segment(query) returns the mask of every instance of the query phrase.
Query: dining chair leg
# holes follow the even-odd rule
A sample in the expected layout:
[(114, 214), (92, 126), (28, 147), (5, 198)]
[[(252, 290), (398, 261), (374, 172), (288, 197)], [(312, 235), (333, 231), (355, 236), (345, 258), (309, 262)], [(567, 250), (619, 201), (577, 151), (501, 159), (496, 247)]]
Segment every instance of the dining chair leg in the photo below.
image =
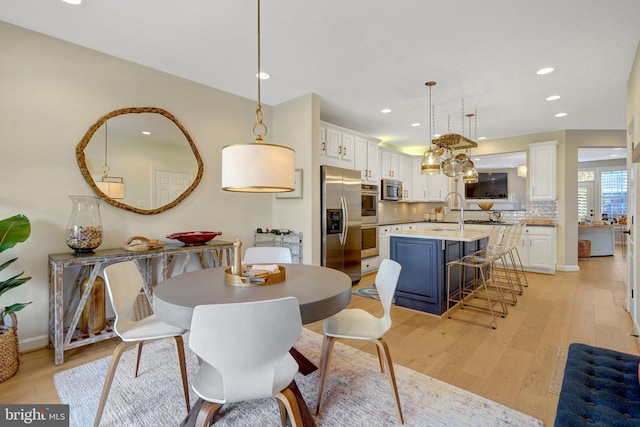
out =
[(401, 406), (396, 380), (390, 353), (387, 343), (381, 338), (375, 341), (380, 353), (384, 354), (384, 360), (394, 396), (400, 422), (404, 425), (404, 421)]
[(320, 364), (320, 382), (319, 386), (317, 404), (316, 411), (316, 415), (319, 414), (323, 398), (324, 389), (326, 382), (327, 373), (329, 365), (331, 354), (336, 338), (332, 337), (325, 336), (323, 341)]
[(281, 426), (286, 427), (287, 421), (287, 411), (286, 407), (283, 402), (279, 399), (276, 399), (278, 403), (280, 416), (281, 420)]
[(112, 383), (118, 364), (123, 352), (130, 347), (136, 344), (135, 342), (126, 342), (122, 341), (115, 348), (106, 376), (101, 396), (94, 421), (94, 427), (98, 427), (100, 423), (101, 419)]
[(182, 336), (175, 336), (173, 337), (176, 348), (180, 370), (182, 380), (183, 390), (186, 406), (187, 412), (191, 411), (190, 410), (189, 389), (187, 375), (186, 362), (184, 349), (184, 345)]
[(209, 427), (216, 414), (219, 412), (223, 405), (219, 403), (204, 401), (201, 407), (197, 417), (195, 421), (195, 427)]
[(139, 369), (140, 360), (142, 349), (144, 343), (145, 342), (141, 341), (137, 343), (136, 348), (136, 353), (134, 367), (134, 378), (137, 378)]
[(376, 348), (378, 359), (380, 366), (381, 372), (384, 373), (386, 372), (382, 354), (380, 349), (376, 344)]
[(292, 427), (303, 427), (303, 423), (299, 405), (295, 395), (291, 389), (288, 387), (283, 390), (280, 393), (276, 394), (276, 398), (284, 405), (291, 421)]

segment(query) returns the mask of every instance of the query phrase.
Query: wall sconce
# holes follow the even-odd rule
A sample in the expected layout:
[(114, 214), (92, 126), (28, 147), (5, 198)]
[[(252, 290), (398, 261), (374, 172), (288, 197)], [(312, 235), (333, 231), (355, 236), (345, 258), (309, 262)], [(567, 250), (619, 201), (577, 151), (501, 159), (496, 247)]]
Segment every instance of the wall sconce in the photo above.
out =
[(526, 178), (527, 174), (527, 166), (526, 164), (522, 164), (517, 166), (517, 176), (521, 177)]

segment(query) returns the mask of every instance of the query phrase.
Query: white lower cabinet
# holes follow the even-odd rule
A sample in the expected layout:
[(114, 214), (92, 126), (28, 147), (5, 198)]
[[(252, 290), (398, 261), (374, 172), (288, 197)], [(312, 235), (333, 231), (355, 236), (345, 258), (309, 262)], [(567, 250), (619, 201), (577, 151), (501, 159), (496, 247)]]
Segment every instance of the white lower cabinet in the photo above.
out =
[(361, 274), (365, 274), (376, 271), (379, 267), (380, 261), (380, 257), (378, 256), (372, 256), (374, 257), (363, 258), (361, 261)]
[(521, 244), (518, 249), (525, 270), (529, 271), (554, 274), (556, 269), (557, 257), (557, 235), (556, 227), (538, 226), (533, 226), (529, 225), (524, 230)]

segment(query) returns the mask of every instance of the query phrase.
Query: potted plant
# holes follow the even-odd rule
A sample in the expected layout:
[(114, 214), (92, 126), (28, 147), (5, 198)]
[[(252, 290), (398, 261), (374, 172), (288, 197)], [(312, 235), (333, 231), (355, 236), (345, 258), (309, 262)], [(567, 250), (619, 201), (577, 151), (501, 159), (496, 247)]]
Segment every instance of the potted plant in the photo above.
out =
[[(17, 371), (19, 367), (19, 357), (17, 327), (17, 319), (15, 312), (22, 310), (28, 303), (15, 303), (0, 308), (0, 382), (4, 381), (13, 376)], [(30, 236), (30, 222), (26, 216), (19, 214), (0, 221), (0, 253), (13, 247), (18, 243), (23, 242)], [(24, 272), (0, 281), (0, 297), (6, 292), (19, 286), (30, 280), (31, 277), (22, 277)], [(0, 265), (0, 273), (17, 260), (17, 257), (9, 260)], [(10, 326), (5, 325), (5, 321), (6, 317), (10, 317), (12, 321)]]

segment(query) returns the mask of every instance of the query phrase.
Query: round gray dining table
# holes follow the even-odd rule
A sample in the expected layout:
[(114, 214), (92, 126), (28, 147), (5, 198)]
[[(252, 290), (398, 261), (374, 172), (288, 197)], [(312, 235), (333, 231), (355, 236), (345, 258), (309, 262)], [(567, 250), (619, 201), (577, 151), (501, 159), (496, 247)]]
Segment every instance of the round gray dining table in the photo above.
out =
[[(285, 280), (279, 283), (268, 285), (247, 287), (227, 285), (225, 281), (225, 270), (230, 267), (215, 267), (182, 274), (166, 280), (157, 285), (153, 292), (153, 311), (159, 319), (167, 323), (190, 330), (193, 309), (198, 305), (258, 301), (293, 296), (298, 299), (303, 325), (327, 318), (345, 308), (351, 300), (352, 285), (350, 277), (341, 271), (319, 266), (292, 264), (281, 264), (285, 269)], [(299, 405), (304, 426), (316, 426), (315, 422), (294, 380), (291, 386)], [(300, 371), (304, 376), (314, 371), (317, 367), (293, 347), (290, 352), (300, 366)], [(203, 399), (198, 399), (187, 416), (182, 422), (181, 427), (193, 427)]]
[(193, 309), (198, 305), (259, 301), (293, 296), (298, 299), (301, 311), (302, 323), (306, 324), (327, 318), (345, 308), (351, 301), (352, 284), (350, 277), (341, 271), (319, 266), (295, 264), (282, 264), (285, 269), (285, 280), (279, 283), (268, 285), (247, 287), (227, 285), (225, 281), (225, 269), (230, 267), (215, 267), (182, 274), (168, 279), (157, 285), (153, 292), (153, 310), (157, 317), (164, 322), (190, 330)]

